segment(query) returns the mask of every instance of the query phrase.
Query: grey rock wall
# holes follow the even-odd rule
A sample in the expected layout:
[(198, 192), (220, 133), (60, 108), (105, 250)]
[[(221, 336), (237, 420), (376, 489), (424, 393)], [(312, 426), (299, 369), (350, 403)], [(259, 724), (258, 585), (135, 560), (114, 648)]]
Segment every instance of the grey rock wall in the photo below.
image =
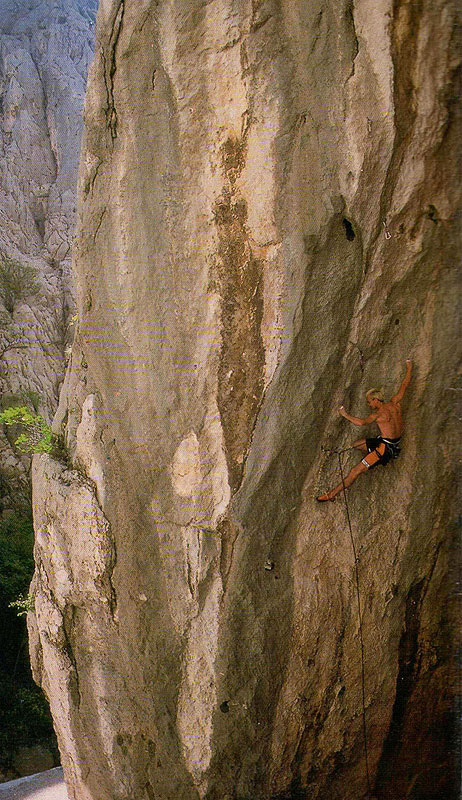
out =
[[(0, 296), (0, 388), (3, 406), (13, 402), (29, 403), (31, 395), (40, 412), (49, 420), (55, 413), (72, 335), (71, 317), (75, 309), (70, 273), (70, 250), (76, 222), (76, 182), (83, 122), (82, 111), (87, 74), (93, 53), (96, 4), (93, 0), (52, 0), (2, 0), (0, 7), (0, 253), (36, 270), (38, 292), (19, 298), (13, 310), (5, 310)], [(0, 440), (3, 509), (10, 507), (28, 487), (29, 460), (19, 457), (3, 434)]]
[(36, 538), (35, 612), (29, 621), (35, 675), (49, 696), (70, 796), (77, 800), (262, 800), (302, 797), (350, 800), (366, 797), (367, 781), (363, 739), (361, 661), (354, 559), (343, 503), (317, 507), (314, 497), (339, 479), (338, 464), (319, 447), (346, 447), (359, 434), (336, 414), (340, 403), (363, 415), (365, 390), (377, 384), (390, 396), (401, 382), (405, 357), (414, 360), (413, 381), (404, 404), (407, 426), (400, 460), (361, 478), (348, 495), (358, 563), (364, 647), (366, 727), (371, 790), (379, 798), (451, 796), (452, 762), (445, 731), (450, 731), (453, 676), (451, 629), (455, 620), (449, 580), (454, 531), (456, 357), (455, 328), (458, 187), (456, 78), (459, 65), (456, 7), (448, 2), (219, 0), (199, 4), (183, 0), (103, 0), (99, 10), (98, 46), (87, 93), (75, 262), (80, 320), (55, 425), (66, 437), (71, 467), (43, 455), (33, 460)]

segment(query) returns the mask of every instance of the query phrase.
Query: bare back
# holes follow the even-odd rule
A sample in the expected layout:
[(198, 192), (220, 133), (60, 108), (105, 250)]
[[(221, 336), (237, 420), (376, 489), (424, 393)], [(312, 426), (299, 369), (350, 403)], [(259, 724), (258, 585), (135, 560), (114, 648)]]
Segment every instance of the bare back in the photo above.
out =
[(378, 412), (376, 419), (377, 424), (380, 430), (381, 435), (386, 438), (393, 439), (400, 437), (404, 428), (402, 420), (401, 407), (400, 403), (392, 400), (382, 404)]

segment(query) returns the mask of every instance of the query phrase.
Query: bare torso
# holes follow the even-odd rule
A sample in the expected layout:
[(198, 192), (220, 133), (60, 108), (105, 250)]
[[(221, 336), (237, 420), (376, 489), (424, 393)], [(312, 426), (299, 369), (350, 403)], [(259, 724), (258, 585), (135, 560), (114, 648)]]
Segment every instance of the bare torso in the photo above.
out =
[(400, 437), (404, 428), (402, 420), (401, 407), (399, 402), (389, 401), (381, 405), (376, 420), (377, 424), (380, 430), (381, 435), (386, 438), (393, 439)]

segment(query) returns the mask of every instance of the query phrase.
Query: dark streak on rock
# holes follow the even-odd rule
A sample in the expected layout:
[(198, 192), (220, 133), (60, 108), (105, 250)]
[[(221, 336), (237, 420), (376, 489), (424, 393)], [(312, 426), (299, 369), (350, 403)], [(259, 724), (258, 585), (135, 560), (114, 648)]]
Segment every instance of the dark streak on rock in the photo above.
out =
[(382, 785), (390, 780), (395, 758), (401, 747), (401, 736), (407, 704), (414, 684), (414, 673), (418, 652), (418, 637), (420, 625), (420, 610), (423, 585), (422, 581), (410, 588), (406, 601), (405, 622), (399, 645), (399, 668), (396, 687), (396, 696), (389, 731), (383, 749), (378, 769), (376, 791), (380, 791)]
[(109, 528), (108, 535), (110, 539), (111, 545), (109, 560), (106, 574), (109, 587), (109, 608), (112, 620), (115, 621), (117, 610), (117, 596), (113, 580), (113, 575), (117, 562), (117, 549), (116, 540), (112, 533), (110, 524), (108, 523)]
[(120, 0), (114, 19), (108, 44), (108, 60), (103, 47), (101, 53), (103, 64), (103, 74), (106, 91), (107, 103), (106, 115), (107, 125), (110, 130), (113, 141), (117, 135), (117, 114), (114, 97), (114, 77), (116, 70), (116, 51), (118, 42), (122, 27), (125, 8), (124, 4), (124, 0)]
[(77, 709), (80, 709), (81, 698), (77, 665), (72, 644), (71, 634), (73, 625), (75, 607), (71, 605), (66, 607), (62, 616), (63, 623), (62, 627), (66, 653), (72, 666), (72, 670), (69, 670), (68, 680), (69, 694)]
[[(418, 682), (421, 668), (422, 650), (420, 645), (422, 608), (427, 590), (432, 578), (441, 548), (441, 543), (436, 550), (432, 567), (428, 575), (410, 587), (406, 600), (404, 624), (400, 640), (398, 654), (398, 672), (395, 698), (390, 725), (377, 770), (375, 792), (379, 798), (394, 798), (395, 784), (403, 749), (407, 747), (405, 731), (411, 697)], [(410, 775), (407, 782), (411, 781)]]
[(100, 168), (104, 160), (100, 158), (97, 163), (90, 171), (86, 179), (83, 187), (83, 191), (84, 199), (87, 199), (87, 197), (90, 192), (93, 193), (93, 189), (94, 185), (96, 179)]
[(353, 41), (353, 47), (352, 60), (351, 71), (348, 77), (348, 80), (354, 76), (355, 70), (355, 61), (357, 56), (359, 52), (359, 45), (356, 30), (354, 18), (354, 0), (351, 0), (345, 10), (345, 15), (346, 21), (351, 30), (352, 37)]
[(352, 224), (347, 218), (343, 218), (343, 225), (345, 229), (345, 234), (348, 241), (353, 241), (355, 238), (355, 234), (354, 229)]

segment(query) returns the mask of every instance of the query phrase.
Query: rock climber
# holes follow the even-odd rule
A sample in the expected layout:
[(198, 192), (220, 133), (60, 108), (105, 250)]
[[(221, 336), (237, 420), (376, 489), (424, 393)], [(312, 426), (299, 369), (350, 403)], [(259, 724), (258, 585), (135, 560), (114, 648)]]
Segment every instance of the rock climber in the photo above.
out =
[(315, 498), (320, 502), (325, 502), (334, 499), (342, 490), (347, 488), (362, 474), (380, 464), (384, 466), (393, 458), (397, 458), (400, 452), (400, 443), (403, 427), (401, 408), (400, 404), (410, 383), (412, 366), (411, 361), (406, 360), (406, 373), (399, 390), (390, 400), (386, 402), (381, 390), (371, 388), (366, 394), (366, 401), (373, 412), (366, 418), (362, 419), (350, 415), (342, 405), (339, 409), (339, 414), (357, 426), (364, 426), (376, 421), (380, 431), (380, 435), (376, 437), (360, 439), (353, 443), (352, 447), (360, 450), (367, 454), (357, 465), (353, 467), (342, 483), (328, 492)]

